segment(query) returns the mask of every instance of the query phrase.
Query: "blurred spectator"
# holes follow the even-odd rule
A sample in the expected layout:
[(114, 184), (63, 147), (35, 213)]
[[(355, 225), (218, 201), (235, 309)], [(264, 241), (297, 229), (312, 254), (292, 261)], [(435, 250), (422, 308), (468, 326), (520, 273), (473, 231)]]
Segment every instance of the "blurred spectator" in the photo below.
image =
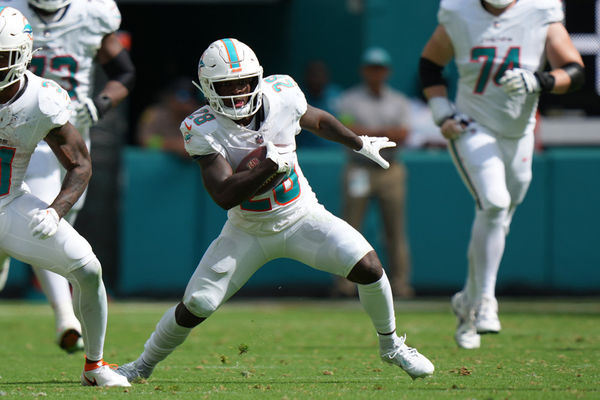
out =
[[(398, 147), (382, 150), (381, 154), (390, 164), (389, 169), (382, 169), (376, 164), (354, 152), (348, 152), (348, 162), (344, 175), (344, 217), (353, 227), (360, 229), (371, 198), (376, 199), (381, 210), (392, 291), (395, 297), (411, 297), (415, 294), (409, 282), (410, 264), (409, 250), (405, 233), (405, 192), (406, 170), (404, 166), (398, 159), (398, 148), (404, 144), (409, 131), (410, 103), (404, 95), (388, 86), (386, 82), (391, 72), (392, 60), (387, 51), (378, 47), (369, 48), (363, 55), (361, 70), (363, 83), (343, 93), (339, 102), (339, 119), (359, 135), (376, 136), (385, 136), (397, 143)], [(333, 290), (333, 295), (349, 295), (356, 292), (354, 285), (348, 285), (346, 280), (338, 279)]]
[[(337, 103), (342, 91), (341, 87), (336, 84), (330, 82), (328, 69), (325, 63), (319, 60), (315, 60), (308, 63), (306, 67), (304, 76), (305, 86), (303, 90), (308, 104), (315, 107), (322, 109), (335, 115), (337, 112)], [(316, 135), (302, 131), (296, 138), (297, 147), (328, 147), (332, 148), (339, 145), (335, 142), (323, 139)]]
[(200, 107), (200, 103), (190, 78), (181, 77), (172, 82), (161, 94), (158, 102), (150, 106), (143, 111), (137, 126), (136, 137), (138, 144), (143, 147), (172, 152), (184, 158), (189, 158), (184, 146), (183, 138), (179, 129), (181, 121)]

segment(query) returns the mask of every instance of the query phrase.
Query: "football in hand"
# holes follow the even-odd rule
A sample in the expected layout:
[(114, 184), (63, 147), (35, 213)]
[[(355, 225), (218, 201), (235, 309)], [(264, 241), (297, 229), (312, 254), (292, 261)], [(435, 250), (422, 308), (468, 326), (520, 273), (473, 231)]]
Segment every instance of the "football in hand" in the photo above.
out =
[[(265, 146), (260, 146), (249, 153), (241, 160), (235, 172), (239, 172), (249, 170), (255, 167), (262, 161), (266, 159), (267, 150)], [(284, 179), (286, 175), (285, 173), (275, 173), (265, 181), (259, 188), (255, 194), (262, 194), (274, 188), (280, 184)]]

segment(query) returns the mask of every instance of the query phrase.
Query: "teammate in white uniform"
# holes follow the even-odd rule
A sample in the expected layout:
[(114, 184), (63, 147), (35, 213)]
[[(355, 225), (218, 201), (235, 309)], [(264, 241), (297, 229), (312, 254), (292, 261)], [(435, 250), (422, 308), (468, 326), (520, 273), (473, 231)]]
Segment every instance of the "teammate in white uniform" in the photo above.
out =
[[(34, 33), (34, 53), (30, 69), (37, 75), (56, 81), (67, 91), (72, 101), (73, 113), (70, 121), (82, 135), (89, 150), (90, 146), (89, 130), (91, 126), (114, 105), (126, 97), (133, 84), (134, 70), (128, 55), (114, 32), (119, 28), (121, 20), (120, 12), (113, 0), (72, 1), (68, 0), (0, 0), (0, 6), (6, 5), (19, 9), (30, 22)], [(33, 265), (33, 269), (54, 311), (56, 339), (59, 346), (69, 352), (83, 349), (80, 324), (73, 312), (70, 289), (67, 281), (58, 275)], [(48, 145), (42, 141), (37, 147), (31, 160), (25, 179), (33, 194), (49, 204), (59, 191), (64, 171)], [(92, 100), (92, 83), (96, 61), (107, 71), (109, 81), (97, 97)], [(77, 214), (83, 206), (86, 191), (65, 217), (73, 226)], [(9, 259), (1, 268), (0, 276), (8, 272)], [(0, 281), (0, 290), (5, 286)]]
[[(325, 210), (318, 202), (299, 166), (295, 151), (295, 135), (305, 128), (324, 138), (344, 144), (386, 168), (390, 166), (379, 154), (379, 149), (396, 146), (385, 137), (358, 137), (327, 112), (307, 105), (304, 95), (292, 78), (286, 75), (274, 75), (262, 79), (262, 69), (253, 51), (246, 45), (235, 39), (222, 39), (211, 44), (201, 57), (199, 64), (199, 77), (201, 88), (209, 103), (184, 120), (181, 126), (186, 148), (201, 167), (205, 187), (217, 204), (228, 211), (228, 219), (219, 235), (208, 248), (189, 282), (182, 301), (167, 311), (146, 343), (144, 351), (136, 361), (121, 366), (118, 371), (132, 380), (149, 377), (157, 363), (164, 359), (182, 343), (193, 328), (207, 318), (244, 285), (247, 280), (263, 265), (270, 260), (282, 257), (295, 259), (315, 268), (345, 277), (357, 283), (361, 302), (371, 318), (379, 337), (381, 357), (384, 361), (400, 366), (413, 378), (431, 375), (435, 369), (428, 359), (404, 344), (405, 337), (397, 337), (391, 289), (378, 257), (366, 240), (348, 224)], [(268, 157), (251, 170), (234, 173), (242, 159), (251, 151), (262, 145), (266, 146)], [(276, 187), (262, 194), (255, 193), (273, 174), (287, 173), (286, 178)]]
[[(468, 276), (463, 290), (452, 296), (452, 306), (458, 320), (455, 338), (460, 347), (470, 349), (480, 347), (480, 333), (499, 333), (501, 328), (495, 291), (496, 280), (511, 220), (517, 206), (522, 202), (531, 180), (531, 169), (534, 144), (533, 132), (538, 99), (540, 92), (564, 93), (581, 87), (584, 79), (582, 60), (562, 23), (564, 17), (560, 0), (441, 0), (438, 16), (439, 24), (423, 50), (420, 65), (421, 80), (435, 121), (449, 142), (449, 150), (457, 169), (474, 198), (476, 207), (468, 253)], [(459, 75), (456, 106), (449, 101), (441, 70), (453, 57), (456, 63)], [(547, 60), (552, 71), (543, 71)]]
[[(64, 89), (53, 81), (41, 78), (26, 70), (32, 55), (32, 29), (26, 18), (16, 8), (0, 7), (0, 256), (0, 263), (10, 257), (50, 270), (67, 278), (73, 286), (75, 311), (82, 324), (85, 343), (86, 363), (81, 378), (82, 385), (119, 386), (130, 386), (126, 379), (113, 371), (102, 359), (107, 316), (106, 294), (101, 277), (101, 266), (90, 246), (63, 218), (84, 191), (91, 175), (91, 159), (79, 132), (68, 121), (71, 114), (69, 97)], [(43, 201), (29, 193), (24, 177), (33, 152), (40, 140), (45, 140), (66, 170), (61, 189), (50, 202)]]

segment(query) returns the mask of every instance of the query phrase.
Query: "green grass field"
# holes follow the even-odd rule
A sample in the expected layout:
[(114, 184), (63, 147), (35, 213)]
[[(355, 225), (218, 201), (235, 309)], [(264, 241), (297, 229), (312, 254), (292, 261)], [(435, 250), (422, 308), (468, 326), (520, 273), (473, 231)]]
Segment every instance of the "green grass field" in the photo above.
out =
[[(429, 357), (437, 368), (433, 378), (413, 381), (399, 368), (382, 363), (378, 356), (376, 339), (369, 320), (357, 301), (336, 302), (309, 300), (246, 301), (239, 299), (228, 304), (193, 331), (185, 343), (157, 367), (149, 381), (127, 388), (97, 388), (81, 387), (79, 381), (83, 360), (83, 354), (65, 355), (53, 342), (53, 317), (47, 304), (3, 301), (0, 305), (2, 328), (0, 339), (0, 398), (35, 398), (110, 399), (114, 398), (145, 399), (552, 399), (600, 399), (600, 299), (573, 299), (561, 301), (521, 301), (500, 299), (502, 334), (482, 337), (482, 349), (469, 351), (457, 349), (453, 339), (455, 321), (446, 299), (398, 302), (396, 306), (399, 333), (407, 332), (407, 342)], [(109, 362), (122, 363), (134, 360), (143, 349), (143, 344), (166, 309), (174, 303), (135, 303), (113, 302), (110, 306), (105, 358)]]

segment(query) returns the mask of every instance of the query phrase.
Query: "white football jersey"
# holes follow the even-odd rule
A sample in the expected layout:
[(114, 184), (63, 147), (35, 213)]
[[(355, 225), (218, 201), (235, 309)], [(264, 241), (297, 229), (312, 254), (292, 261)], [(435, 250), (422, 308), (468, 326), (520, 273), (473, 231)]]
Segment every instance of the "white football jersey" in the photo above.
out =
[(228, 211), (228, 218), (237, 226), (247, 231), (262, 233), (269, 233), (281, 231), (302, 216), (308, 208), (317, 204), (316, 197), (304, 176), (297, 161), (295, 137), (301, 130), (299, 121), (308, 108), (304, 95), (294, 80), (286, 75), (273, 75), (263, 79), (263, 100), (264, 120), (259, 128), (255, 130), (240, 126), (230, 119), (216, 113), (208, 106), (204, 106), (183, 121), (181, 127), (186, 149), (192, 157), (218, 153), (222, 155), (235, 170), (243, 158), (251, 151), (269, 141), (278, 146), (294, 165), (294, 171), (277, 187), (263, 194), (257, 195)]
[(439, 23), (444, 26), (453, 44), (455, 61), (460, 75), (456, 101), (457, 109), (498, 134), (510, 137), (521, 137), (528, 126), (532, 127), (535, 121), (535, 113), (539, 96), (529, 95), (518, 98), (510, 98), (504, 91), (498, 82), (506, 70), (518, 67), (533, 71), (541, 71), (545, 65), (545, 47), (547, 31), (549, 24), (563, 21), (564, 15), (560, 0), (520, 0), (513, 6), (500, 15), (495, 16), (486, 11), (479, 0), (442, 0), (438, 14)]
[(70, 116), (70, 99), (66, 91), (53, 81), (41, 78), (27, 70), (24, 79), (26, 86), (23, 92), (15, 99), (0, 107), (0, 208), (6, 204), (15, 197), (26, 191), (23, 181), (30, 158), (37, 144), (53, 129), (67, 123)]
[(33, 29), (34, 37), (33, 49), (39, 49), (34, 52), (30, 68), (35, 74), (55, 81), (68, 91), (72, 101), (76, 103), (78, 97), (89, 97), (93, 94), (91, 88), (94, 70), (94, 59), (101, 45), (102, 39), (108, 34), (115, 32), (120, 27), (121, 16), (116, 3), (112, 0), (76, 0), (71, 2), (64, 14), (57, 14), (59, 18), (50, 22), (45, 22), (29, 5), (27, 0), (1, 0), (0, 5), (14, 7), (21, 11), (28, 20)]

